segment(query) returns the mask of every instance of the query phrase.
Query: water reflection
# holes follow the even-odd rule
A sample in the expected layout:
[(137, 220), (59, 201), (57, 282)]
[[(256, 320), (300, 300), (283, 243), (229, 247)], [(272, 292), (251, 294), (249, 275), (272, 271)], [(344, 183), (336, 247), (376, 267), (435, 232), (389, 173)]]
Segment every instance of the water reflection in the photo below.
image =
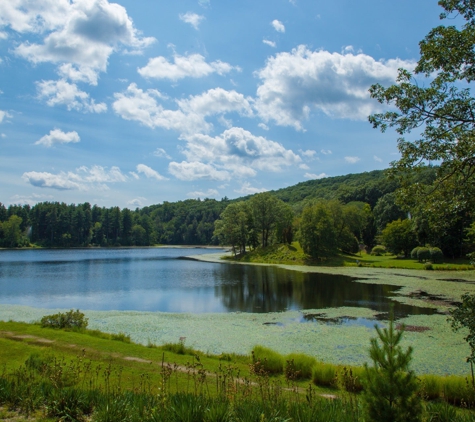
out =
[(344, 306), (369, 308), (380, 313), (387, 313), (392, 302), (397, 317), (413, 314), (433, 314), (434, 310), (404, 305), (391, 299), (398, 287), (355, 282), (349, 277), (336, 275), (308, 274), (265, 266), (251, 266), (202, 262), (178, 259), (187, 254), (209, 253), (209, 250), (157, 249), (129, 249), (0, 251), (0, 303), (50, 308), (73, 308), (97, 310), (123, 310), (201, 313), (206, 312), (251, 312), (262, 313), (295, 310), (335, 308)]

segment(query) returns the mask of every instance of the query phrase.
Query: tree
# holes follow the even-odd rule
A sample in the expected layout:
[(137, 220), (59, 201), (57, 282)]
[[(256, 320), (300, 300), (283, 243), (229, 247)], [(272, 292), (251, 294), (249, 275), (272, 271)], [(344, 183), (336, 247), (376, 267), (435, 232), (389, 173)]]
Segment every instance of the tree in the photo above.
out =
[[(421, 214), (428, 215), (433, 232), (452, 237), (446, 244), (457, 243), (463, 230), (457, 230), (457, 222), (461, 221), (465, 226), (473, 221), (475, 206), (475, 102), (468, 84), (475, 80), (475, 2), (466, 0), (440, 0), (439, 4), (443, 7), (442, 20), (455, 15), (465, 20), (461, 27), (440, 25), (432, 29), (420, 44), (421, 56), (413, 73), (400, 68), (396, 84), (386, 88), (378, 84), (371, 86), (370, 95), (381, 103), (395, 106), (397, 110), (373, 115), (369, 119), (375, 128), (380, 128), (383, 132), (390, 127), (395, 128), (400, 137), (397, 144), (402, 157), (392, 164), (392, 174), (400, 178), (403, 188), (399, 193), (400, 200), (408, 209), (418, 208)], [(422, 171), (432, 163), (439, 163), (433, 183), (413, 183), (413, 170)], [(422, 131), (416, 141), (407, 140), (403, 137), (420, 127)], [(463, 253), (460, 247), (458, 253)]]
[(303, 210), (300, 225), (300, 241), (303, 251), (313, 257), (316, 258), (334, 255), (338, 249), (337, 234), (331, 212), (328, 206), (323, 202), (319, 202), (314, 205), (307, 207)]
[(3, 233), (3, 242), (4, 246), (9, 247), (16, 247), (21, 246), (22, 242), (22, 234), (20, 229), (22, 221), (22, 218), (16, 215), (13, 215), (8, 218), (8, 220), (3, 222), (1, 225)]
[(412, 225), (409, 219), (403, 220), (399, 219), (388, 224), (381, 234), (381, 239), (384, 246), (392, 253), (396, 255), (403, 252), (405, 257), (410, 256), (410, 252), (416, 245), (416, 238), (412, 229)]
[(475, 388), (474, 371), (473, 366), (475, 362), (475, 295), (473, 294), (466, 293), (461, 296), (462, 302), (455, 308), (450, 310), (451, 326), (454, 331), (458, 331), (461, 329), (465, 329), (469, 331), (464, 338), (470, 347), (471, 352), (467, 359), (471, 366), (472, 374), (472, 383)]
[(265, 247), (269, 245), (270, 237), (278, 222), (283, 202), (269, 193), (265, 192), (263, 193), (257, 194), (249, 200), (249, 205), (256, 230), (261, 234), (261, 246)]
[(370, 357), (373, 362), (372, 368), (365, 364), (365, 370), (363, 400), (365, 404), (369, 421), (380, 422), (404, 422), (419, 421), (421, 412), (421, 399), (417, 396), (418, 386), (416, 375), (408, 368), (412, 358), (412, 350), (410, 346), (405, 352), (400, 345), (404, 331), (404, 327), (400, 330), (395, 329), (392, 314), (387, 328), (382, 329), (375, 325), (378, 338), (371, 338)]
[(239, 202), (228, 205), (226, 208), (221, 214), (219, 219), (215, 222), (215, 228), (214, 235), (219, 238), (222, 244), (231, 245), (234, 252), (239, 251), (239, 253), (245, 253), (250, 229), (250, 211), (247, 202)]

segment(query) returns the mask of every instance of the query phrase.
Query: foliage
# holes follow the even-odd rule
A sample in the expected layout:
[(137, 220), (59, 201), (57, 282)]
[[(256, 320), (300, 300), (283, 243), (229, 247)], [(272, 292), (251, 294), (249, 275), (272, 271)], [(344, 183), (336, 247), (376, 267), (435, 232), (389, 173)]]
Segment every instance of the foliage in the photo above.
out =
[(73, 309), (65, 313), (60, 313), (49, 315), (43, 317), (40, 322), (42, 327), (59, 328), (76, 328), (81, 329), (86, 328), (88, 324), (88, 320), (83, 313), (78, 310), (74, 311)]
[(405, 352), (400, 345), (404, 330), (395, 330), (393, 318), (391, 316), (388, 328), (382, 329), (375, 325), (379, 339), (371, 338), (370, 357), (373, 362), (372, 368), (365, 364), (365, 371), (363, 400), (365, 404), (369, 421), (382, 422), (400, 422), (419, 421), (422, 410), (420, 400), (417, 395), (418, 387), (416, 376), (409, 368), (412, 352), (411, 346)]
[(430, 258), (431, 262), (436, 263), (438, 263), (442, 261), (444, 257), (443, 253), (441, 249), (436, 247), (431, 247), (430, 250)]
[(312, 370), (316, 363), (316, 359), (310, 356), (300, 353), (291, 353), (285, 357), (285, 364), (284, 371), (286, 378), (294, 380), (295, 379), (312, 379)]
[(471, 351), (470, 355), (467, 358), (467, 362), (470, 362), (472, 369), (475, 362), (475, 294), (464, 293), (461, 298), (462, 302), (454, 308), (450, 310), (451, 326), (454, 331), (458, 331), (463, 328), (463, 329), (468, 330), (468, 334), (464, 338), (470, 347)]
[(243, 202), (229, 204), (221, 214), (219, 219), (215, 223), (214, 236), (219, 239), (221, 244), (232, 246), (234, 253), (238, 252), (242, 254), (246, 252), (246, 246), (248, 245), (251, 234), (250, 234), (254, 227), (248, 204)]
[(385, 247), (382, 245), (375, 245), (371, 251), (371, 255), (378, 256), (384, 255), (387, 251)]
[(252, 362), (255, 372), (261, 373), (263, 372), (267, 374), (282, 374), (284, 369), (284, 356), (270, 349), (259, 345), (254, 347), (251, 354)]
[(431, 253), (429, 248), (425, 247), (419, 247), (417, 250), (417, 258), (419, 262), (426, 262), (430, 260), (431, 258)]
[(381, 239), (384, 246), (392, 253), (396, 255), (403, 253), (405, 257), (409, 256), (410, 252), (414, 247), (416, 242), (415, 235), (412, 229), (412, 225), (410, 219), (401, 220), (399, 219), (388, 224), (381, 234)]
[[(415, 216), (425, 221), (429, 229), (427, 234), (430, 238), (420, 242), (435, 244), (441, 247), (446, 255), (459, 256), (463, 254), (463, 230), (473, 222), (475, 206), (475, 144), (473, 134), (475, 127), (475, 118), (473, 114), (475, 103), (469, 84), (475, 79), (474, 33), (475, 29), (475, 6), (472, 1), (458, 0), (440, 0), (439, 4), (444, 8), (441, 19), (456, 17), (464, 21), (463, 25), (438, 26), (432, 29), (420, 43), (421, 56), (413, 73), (400, 68), (396, 84), (386, 88), (378, 84), (370, 87), (371, 96), (380, 102), (394, 106), (398, 110), (372, 115), (369, 119), (375, 128), (379, 128), (383, 131), (392, 126), (400, 136), (397, 144), (402, 157), (392, 164), (392, 174), (397, 177), (403, 188), (399, 193), (400, 202)], [(434, 162), (440, 163), (434, 180), (423, 183), (414, 183), (414, 171), (423, 171)], [(422, 132), (415, 141), (406, 140), (404, 136), (420, 128)]]

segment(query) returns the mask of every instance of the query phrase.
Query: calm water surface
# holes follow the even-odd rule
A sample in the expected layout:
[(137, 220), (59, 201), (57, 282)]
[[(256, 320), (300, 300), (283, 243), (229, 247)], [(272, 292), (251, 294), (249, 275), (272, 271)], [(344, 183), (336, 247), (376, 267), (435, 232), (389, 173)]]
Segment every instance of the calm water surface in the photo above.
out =
[(395, 306), (396, 316), (412, 314), (431, 314), (432, 310), (405, 305), (391, 300), (398, 287), (355, 282), (349, 277), (336, 275), (308, 274), (271, 267), (211, 263), (180, 259), (185, 256), (220, 251), (207, 249), (147, 248), (102, 249), (0, 251), (0, 303), (23, 305), (46, 308), (77, 308), (83, 310), (123, 310), (201, 313), (206, 312), (271, 312), (291, 310), (319, 309), (344, 306), (369, 308), (381, 312), (387, 312), (391, 303)]

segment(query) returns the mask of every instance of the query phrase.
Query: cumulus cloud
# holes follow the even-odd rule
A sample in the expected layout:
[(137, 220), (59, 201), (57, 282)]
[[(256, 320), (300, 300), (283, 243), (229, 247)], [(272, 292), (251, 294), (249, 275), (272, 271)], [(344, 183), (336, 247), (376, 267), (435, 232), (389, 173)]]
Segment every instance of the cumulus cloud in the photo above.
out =
[(131, 83), (125, 92), (114, 94), (115, 100), (112, 106), (116, 113), (126, 120), (137, 121), (146, 126), (153, 128), (159, 127), (169, 130), (175, 130), (181, 133), (207, 132), (211, 129), (211, 125), (205, 122), (203, 117), (196, 114), (187, 114), (180, 110), (168, 110), (156, 101), (163, 98), (159, 91), (152, 89), (145, 91), (139, 89), (135, 83)]
[(168, 159), (172, 159), (171, 158), (163, 148), (158, 148), (154, 151), (153, 155), (157, 157), (163, 157)]
[(144, 206), (144, 204), (147, 199), (143, 197), (137, 197), (139, 198), (135, 198), (127, 202), (127, 204), (129, 207), (140, 208)]
[(310, 159), (315, 157), (316, 153), (316, 151), (314, 150), (299, 150), (300, 154), (305, 157)]
[(309, 170), (310, 168), (307, 164), (303, 163), (299, 165), (299, 168), (303, 170)]
[(244, 195), (249, 195), (258, 193), (265, 192), (268, 190), (264, 188), (262, 188), (252, 187), (249, 182), (244, 182), (241, 187), (240, 189), (234, 191), (237, 193)]
[(373, 157), (375, 161), (380, 162), (384, 161), (379, 157), (375, 155), (373, 156), (375, 157)]
[(360, 161), (360, 158), (356, 156), (345, 156), (344, 158), (346, 162), (350, 163), (351, 164), (358, 163), (356, 162)]
[(263, 43), (269, 46), (274, 48), (276, 47), (276, 43), (272, 41), (265, 39), (264, 38)]
[(190, 162), (183, 161), (182, 163), (174, 162), (169, 163), (169, 171), (172, 175), (181, 180), (190, 181), (200, 179), (206, 179), (222, 181), (226, 180), (230, 180), (230, 176), (229, 172), (216, 169), (213, 165), (203, 163), (198, 161)]
[(305, 178), (314, 179), (321, 179), (327, 177), (329, 176), (325, 173), (321, 173), (317, 175), (318, 174), (309, 173), (305, 173), (304, 176)]
[(164, 79), (169, 79), (175, 81), (188, 77), (195, 78), (201, 78), (214, 73), (221, 75), (228, 73), (233, 69), (240, 70), (238, 67), (234, 67), (227, 63), (218, 60), (210, 63), (206, 62), (205, 57), (200, 54), (197, 53), (186, 56), (182, 56), (175, 54), (173, 58), (173, 62), (169, 62), (165, 57), (161, 56), (151, 58), (146, 66), (138, 69), (138, 73), (145, 78)]
[(14, 50), (17, 55), (34, 63), (47, 62), (62, 64), (66, 63), (75, 67), (74, 81), (82, 80), (97, 81), (97, 75), (91, 77), (91, 73), (105, 72), (110, 55), (124, 47), (139, 51), (156, 41), (150, 37), (143, 37), (135, 27), (125, 8), (117, 3), (110, 3), (106, 0), (78, 0), (71, 2), (67, 0), (46, 0), (39, 2), (28, 0), (13, 0), (6, 2), (0, 2), (0, 26), (9, 26), (15, 31), (22, 33), (34, 33), (40, 36), (45, 35), (41, 43), (29, 42), (22, 42)]
[(89, 94), (79, 89), (76, 84), (71, 84), (63, 79), (55, 81), (52, 80), (37, 82), (38, 99), (44, 99), (49, 106), (54, 106), (61, 105), (66, 106), (68, 110), (74, 110), (93, 113), (101, 113), (107, 111), (107, 105), (104, 103), (95, 103), (94, 99), (90, 99)]
[(196, 14), (197, 13), (187, 12), (187, 13), (179, 15), (180, 20), (193, 26), (194, 29), (198, 30), (200, 24), (203, 19), (204, 21), (204, 16)]
[(161, 175), (156, 171), (151, 168), (150, 167), (143, 164), (139, 164), (136, 168), (137, 172), (143, 174), (148, 178), (152, 178), (157, 180), (159, 181), (168, 180), (167, 178)]
[(72, 172), (62, 172), (55, 174), (47, 172), (37, 172), (33, 171), (24, 173), (22, 177), (24, 181), (36, 187), (56, 189), (57, 190), (79, 190), (83, 191), (94, 190), (105, 190), (109, 189), (107, 183), (127, 182), (127, 177), (123, 175), (119, 168), (114, 166), (108, 170), (101, 166), (94, 166), (90, 168), (83, 166)]
[(372, 113), (379, 110), (379, 104), (369, 97), (368, 89), (373, 83), (392, 84), (397, 74), (398, 67), (412, 68), (414, 63), (396, 59), (385, 61), (377, 61), (370, 56), (363, 54), (342, 54), (325, 51), (312, 51), (302, 45), (289, 52), (279, 53), (269, 59), (265, 67), (256, 73), (262, 83), (257, 90), (256, 107), (261, 118), (266, 122), (271, 120), (282, 126), (292, 126), (299, 130), (303, 130), (303, 123), (309, 116), (311, 110), (315, 109), (329, 116), (336, 118), (365, 119)]
[(277, 20), (273, 20), (271, 23), (271, 24), (276, 31), (279, 32), (284, 33), (285, 31), (285, 27), (281, 21)]
[(64, 132), (59, 129), (52, 129), (48, 135), (45, 135), (37, 141), (36, 140), (35, 145), (42, 145), (46, 147), (51, 147), (55, 144), (60, 144), (75, 143), (80, 142), (80, 137), (76, 131), (68, 132)]
[(160, 92), (152, 89), (145, 91), (138, 88), (136, 84), (131, 84), (124, 93), (116, 93), (113, 108), (115, 112), (125, 119), (139, 122), (151, 128), (159, 127), (170, 130), (175, 130), (184, 136), (195, 133), (209, 133), (213, 126), (204, 119), (209, 116), (233, 112), (248, 116), (252, 115), (251, 99), (246, 98), (235, 91), (227, 91), (221, 88), (212, 89), (199, 95), (176, 101), (178, 108), (174, 110), (166, 109), (158, 102), (164, 99)]
[(190, 192), (186, 195), (189, 197), (194, 198), (209, 198), (216, 197), (220, 194), (219, 193), (216, 189), (209, 189), (206, 191), (198, 191)]

